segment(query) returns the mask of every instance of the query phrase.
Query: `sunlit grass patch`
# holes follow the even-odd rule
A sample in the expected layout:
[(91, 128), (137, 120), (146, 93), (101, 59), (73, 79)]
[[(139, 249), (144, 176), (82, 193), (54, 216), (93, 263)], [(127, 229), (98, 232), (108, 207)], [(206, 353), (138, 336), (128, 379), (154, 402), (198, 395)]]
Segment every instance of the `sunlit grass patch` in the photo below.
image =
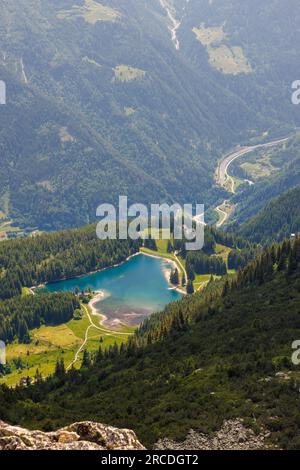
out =
[(31, 294), (31, 290), (29, 288), (25, 287), (23, 287), (22, 290), (22, 297), (30, 296)]
[(252, 72), (252, 68), (247, 59), (242, 48), (237, 46), (231, 47), (225, 45), (221, 45), (217, 47), (210, 46), (207, 48), (209, 56), (209, 61), (212, 66), (225, 74), (229, 74), (236, 75), (244, 73), (248, 74)]
[(215, 251), (216, 255), (220, 257), (227, 263), (228, 261), (228, 257), (231, 250), (231, 248), (221, 244), (216, 244)]
[(251, 179), (256, 180), (262, 178), (268, 177), (273, 173), (278, 170), (272, 163), (270, 157), (271, 156), (266, 155), (259, 159), (258, 159), (254, 162), (245, 162), (240, 165), (243, 170), (245, 170)]
[(118, 81), (125, 82), (127, 82), (143, 78), (146, 74), (147, 73), (143, 70), (125, 65), (118, 65), (114, 70), (115, 75), (114, 79)]
[(209, 61), (210, 65), (225, 74), (237, 75), (243, 73), (247, 74), (252, 72), (252, 68), (248, 61), (242, 48), (238, 46), (232, 46), (225, 44), (226, 36), (222, 26), (208, 27), (202, 25), (198, 28), (194, 27), (192, 30), (199, 42), (206, 47), (209, 57)]
[(43, 326), (37, 330), (33, 330), (33, 335), (35, 339), (40, 341), (45, 342), (57, 347), (67, 348), (79, 343), (80, 343), (80, 340), (67, 325), (63, 324), (58, 326), (50, 327), (52, 326)]
[(108, 21), (113, 22), (119, 19), (121, 15), (118, 11), (110, 7), (102, 5), (94, 0), (85, 0), (85, 4), (82, 6), (78, 6), (74, 5), (70, 10), (62, 10), (58, 12), (57, 17), (62, 20), (64, 19), (68, 20), (80, 17), (84, 18), (86, 22), (95, 25), (99, 21)]
[(208, 46), (212, 44), (216, 44), (221, 42), (225, 37), (225, 34), (222, 26), (211, 27), (205, 28), (202, 24), (199, 28), (193, 27), (193, 31), (197, 38), (203, 45)]
[[(124, 325), (120, 325), (117, 331), (100, 326), (98, 319), (92, 315), (93, 322), (99, 327), (92, 326), (86, 314), (79, 320), (72, 320), (65, 324), (51, 327), (49, 326), (43, 326), (38, 329), (31, 330), (32, 343), (28, 344), (19, 344), (15, 343), (7, 345), (7, 360), (12, 366), (12, 372), (4, 377), (0, 378), (0, 384), (4, 383), (9, 386), (14, 386), (19, 383), (22, 377), (27, 376), (34, 378), (37, 368), (44, 378), (53, 373), (58, 359), (63, 359), (67, 368), (73, 361), (76, 353), (82, 345), (87, 333), (87, 341), (80, 354), (74, 366), (78, 368), (81, 364), (83, 353), (85, 349), (91, 353), (95, 353), (100, 349), (105, 350), (116, 343), (120, 346), (122, 343), (127, 341), (129, 335), (133, 333), (135, 328)], [(16, 361), (22, 364), (19, 368), (15, 365)], [(91, 309), (87, 308), (90, 314)]]
[(135, 112), (135, 109), (131, 107), (125, 107), (124, 110), (125, 115), (128, 117), (132, 116)]
[[(66, 127), (61, 127), (59, 131), (59, 135), (61, 143), (70, 143), (75, 141), (75, 139), (69, 132), (68, 128)], [(47, 189), (49, 189), (49, 183), (47, 180)], [(53, 189), (51, 183), (50, 185), (50, 189)]]

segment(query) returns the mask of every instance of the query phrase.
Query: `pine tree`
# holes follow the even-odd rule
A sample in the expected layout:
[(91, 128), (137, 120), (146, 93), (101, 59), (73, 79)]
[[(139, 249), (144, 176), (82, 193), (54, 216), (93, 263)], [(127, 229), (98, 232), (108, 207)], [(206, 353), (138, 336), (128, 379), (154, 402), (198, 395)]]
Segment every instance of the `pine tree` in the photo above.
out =
[(173, 248), (170, 240), (168, 240), (167, 248), (167, 252), (170, 253), (174, 252), (173, 251)]
[(291, 251), (289, 255), (288, 262), (288, 275), (290, 275), (294, 273), (297, 267), (297, 263), (295, 258), (293, 254), (293, 251)]
[(39, 370), (40, 369), (37, 369), (35, 375), (35, 383), (37, 384), (41, 384), (43, 381), (42, 375)]
[(91, 360), (90, 353), (86, 350), (84, 350), (83, 356), (82, 363), (81, 367), (84, 368), (89, 368), (91, 365)]
[(65, 367), (64, 360), (62, 359), (57, 359), (55, 370), (55, 376), (59, 378), (63, 378), (65, 376), (66, 370), (65, 372)]
[(187, 284), (187, 289), (186, 287), (187, 293), (188, 294), (190, 295), (194, 293), (194, 288), (193, 283), (190, 279)]
[(172, 271), (170, 277), (170, 281), (173, 285), (177, 286), (179, 283), (179, 275), (177, 267), (176, 269)]
[(229, 283), (227, 279), (224, 284), (222, 292), (222, 296), (224, 297), (228, 294), (229, 290)]
[(286, 267), (286, 259), (282, 254), (278, 262), (277, 268), (278, 272), (285, 271)]
[(195, 275), (193, 270), (191, 266), (189, 267), (187, 267), (187, 274), (188, 280), (193, 281), (195, 280)]

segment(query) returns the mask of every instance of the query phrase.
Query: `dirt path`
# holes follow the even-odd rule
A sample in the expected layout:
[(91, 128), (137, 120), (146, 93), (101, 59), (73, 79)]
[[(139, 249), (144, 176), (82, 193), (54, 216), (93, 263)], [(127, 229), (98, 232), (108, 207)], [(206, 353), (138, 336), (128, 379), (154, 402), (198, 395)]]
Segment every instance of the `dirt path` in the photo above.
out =
[(186, 282), (188, 281), (187, 273), (185, 268), (184, 266), (179, 259), (177, 255), (178, 255), (178, 253), (176, 250), (174, 253), (174, 256), (177, 262), (181, 269), (184, 274)]
[(225, 200), (222, 205), (216, 207), (215, 211), (217, 212), (220, 217), (220, 218), (217, 224), (216, 225), (217, 228), (219, 228), (223, 226), (227, 220), (229, 216), (229, 213), (226, 212), (222, 209), (221, 208), (228, 202)]
[[(82, 308), (90, 323), (85, 332), (85, 336), (83, 342), (79, 348), (76, 352), (73, 360), (69, 365), (66, 370), (70, 370), (72, 367), (79, 359), (80, 354), (84, 349), (89, 339), (89, 333), (90, 329), (94, 328), (100, 331), (102, 336), (113, 336), (126, 335), (127, 337), (131, 335), (133, 333), (129, 333), (117, 332), (112, 330), (108, 330), (102, 327), (95, 324), (92, 319), (87, 307), (83, 305), (82, 304)], [(98, 317), (102, 317), (101, 315), (97, 313), (93, 313), (93, 315), (97, 315)], [(91, 307), (93, 312), (93, 307)]]

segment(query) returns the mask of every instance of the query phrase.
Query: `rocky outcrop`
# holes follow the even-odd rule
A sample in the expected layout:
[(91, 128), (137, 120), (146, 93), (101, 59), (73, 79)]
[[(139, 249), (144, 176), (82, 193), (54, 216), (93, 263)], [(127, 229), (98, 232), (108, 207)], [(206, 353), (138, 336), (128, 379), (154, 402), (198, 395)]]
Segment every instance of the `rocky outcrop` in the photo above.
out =
[(160, 440), (155, 446), (155, 450), (238, 450), (256, 450), (268, 448), (266, 441), (270, 434), (266, 432), (262, 432), (258, 435), (255, 434), (253, 430), (245, 427), (242, 420), (235, 420), (225, 421), (221, 429), (212, 435), (201, 434), (191, 430), (184, 442), (176, 442), (166, 439)]
[(143, 450), (144, 448), (138, 440), (134, 432), (126, 429), (119, 429), (98, 423), (90, 422), (85, 422), (75, 423), (71, 425), (54, 432), (29, 431), (20, 427), (12, 426), (0, 421), (0, 450), (99, 450)]

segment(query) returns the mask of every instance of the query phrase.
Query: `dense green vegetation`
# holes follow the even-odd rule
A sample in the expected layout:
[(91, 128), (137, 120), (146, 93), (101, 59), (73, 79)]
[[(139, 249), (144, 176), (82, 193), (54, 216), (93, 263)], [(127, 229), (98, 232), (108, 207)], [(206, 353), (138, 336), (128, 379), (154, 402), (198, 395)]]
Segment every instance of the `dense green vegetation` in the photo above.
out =
[(73, 294), (69, 293), (63, 294), (60, 293), (56, 294), (46, 294), (34, 296), (30, 295), (20, 298), (18, 297), (0, 302), (0, 339), (8, 343), (16, 339), (21, 343), (30, 343), (30, 335), (29, 331), (42, 325), (55, 325), (68, 322), (73, 316), (74, 311), (80, 307), (79, 301)]
[[(196, 275), (211, 274), (222, 276), (227, 274), (227, 269), (234, 270), (245, 267), (247, 263), (258, 255), (260, 251), (259, 247), (253, 243), (248, 242), (246, 239), (232, 232), (223, 232), (207, 226), (205, 229), (205, 243), (202, 251), (194, 251), (186, 252), (185, 247), (185, 241), (174, 241), (174, 245), (179, 251), (184, 260), (188, 278), (193, 281)], [(224, 247), (229, 251), (225, 258), (218, 255), (217, 249), (218, 244)]]
[(260, 213), (249, 221), (242, 225), (239, 232), (244, 237), (254, 242), (266, 244), (270, 244), (274, 241), (279, 241), (291, 236), (291, 234), (296, 234), (300, 233), (300, 208), (299, 204), (300, 198), (300, 185), (294, 189), (287, 192), (277, 198), (273, 199)]
[(209, 256), (201, 252), (195, 253), (188, 253), (186, 260), (186, 268), (189, 279), (190, 277), (189, 273), (194, 272), (192, 273), (199, 274), (209, 274), (224, 275), (227, 273), (227, 269), (226, 264), (222, 258), (215, 256)]
[[(171, 39), (168, 16), (157, 0), (103, 1), (103, 8), (95, 2), (92, 11), (84, 10), (85, 0), (46, 0), (42, 1), (11, 0), (3, 5), (0, 21), (1, 40), (0, 77), (7, 82), (8, 94), (7, 106), (1, 107), (0, 120), (1, 167), (0, 172), (0, 209), (8, 220), (13, 219), (20, 227), (49, 229), (83, 225), (95, 220), (97, 206), (103, 202), (116, 202), (119, 194), (128, 194), (130, 201), (147, 203), (169, 201), (205, 203), (207, 207), (223, 196), (223, 190), (214, 188), (214, 174), (216, 163), (222, 152), (237, 143), (243, 143), (269, 129), (271, 134), (299, 125), (299, 112), (290, 102), (290, 77), (297, 77), (299, 6), (292, 0), (289, 8), (276, 0), (254, 1), (224, 0), (216, 3), (208, 0), (174, 1), (175, 14), (182, 23), (178, 31), (180, 50), (176, 50)], [(207, 49), (192, 31), (203, 23), (206, 29), (224, 26), (223, 51), (238, 50), (251, 66), (251, 73), (226, 74), (212, 66)], [(115, 10), (114, 14), (97, 15)], [(122, 80), (116, 73), (121, 70)]]
[(139, 437), (148, 446), (163, 436), (182, 439), (190, 428), (207, 432), (218, 429), (225, 418), (242, 417), (255, 429), (262, 425), (271, 431), (270, 442), (284, 448), (300, 448), (299, 371), (291, 362), (291, 343), (300, 336), (299, 304), (300, 300), (300, 238), (294, 242), (286, 241), (263, 252), (231, 281), (211, 283), (201, 295), (195, 294), (169, 306), (163, 312), (148, 318), (126, 347), (112, 347), (106, 351), (100, 350), (90, 366), (66, 374), (61, 366), (53, 377), (29, 387), (12, 390), (2, 387), (0, 393), (0, 418), (32, 427), (51, 429), (72, 421), (89, 418), (135, 429)]

